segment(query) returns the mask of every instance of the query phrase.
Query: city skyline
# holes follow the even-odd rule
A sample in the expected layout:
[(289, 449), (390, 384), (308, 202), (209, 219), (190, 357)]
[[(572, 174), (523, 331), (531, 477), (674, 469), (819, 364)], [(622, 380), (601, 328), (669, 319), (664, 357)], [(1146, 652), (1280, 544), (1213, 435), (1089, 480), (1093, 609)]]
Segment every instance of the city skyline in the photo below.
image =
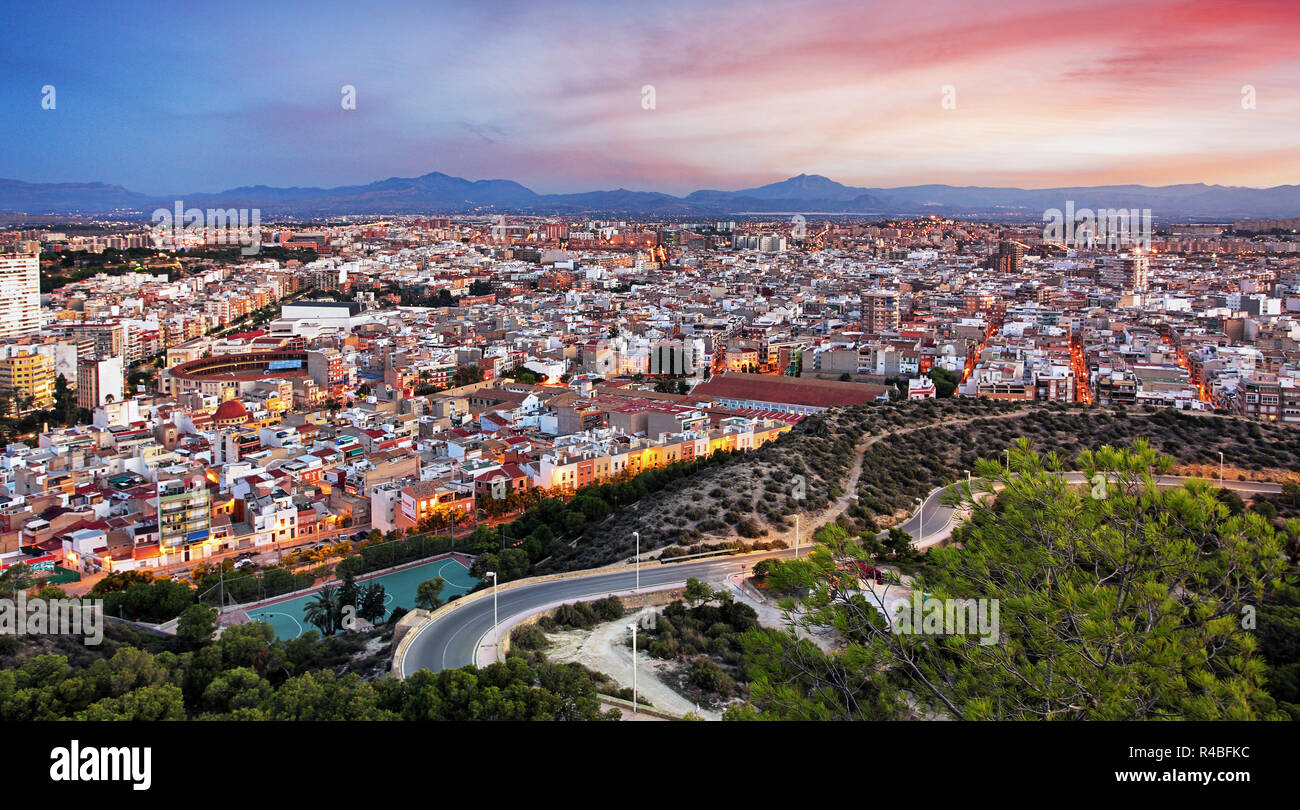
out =
[[(103, 181), (153, 195), (213, 191), (254, 184), (330, 187), (437, 171), (470, 178), (508, 177), (546, 194), (620, 188), (682, 194), (701, 188), (738, 189), (805, 172), (856, 186), (891, 187), (930, 183), (1027, 188), (1079, 185), (1196, 183), (1269, 187), (1300, 181), (1300, 142), (1290, 122), (1300, 110), (1300, 59), (1277, 32), (1300, 21), (1300, 9), (1283, 2), (1248, 2), (1223, 10), (1186, 2), (1073, 3), (1042, 10), (1023, 4), (933, 2), (904, 8), (811, 2), (774, 4), (661, 4), (652, 9), (567, 2), (562, 10), (496, 2), (467, 8), (399, 5), (356, 15), (351, 5), (312, 6), (310, 37), (294, 35), (305, 8), (257, 9), (240, 3), (163, 18), (142, 4), (108, 10), (64, 4), (81, 24), (58, 32), (64, 55), (45, 51), (51, 15), (34, 9), (14, 11), (1, 102), (8, 115), (0, 176), (36, 183)], [(344, 109), (345, 86), (354, 88), (355, 109)]]

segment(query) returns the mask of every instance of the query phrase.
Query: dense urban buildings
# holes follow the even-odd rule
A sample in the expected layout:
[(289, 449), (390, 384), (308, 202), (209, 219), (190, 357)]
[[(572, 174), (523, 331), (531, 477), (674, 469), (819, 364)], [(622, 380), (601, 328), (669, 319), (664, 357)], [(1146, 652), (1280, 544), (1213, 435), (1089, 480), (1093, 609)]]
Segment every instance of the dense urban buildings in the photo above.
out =
[[(398, 532), (538, 491), (559, 494), (717, 452), (757, 449), (811, 414), (876, 401), (945, 397), (1214, 410), (1279, 422), (1300, 422), (1300, 240), (1294, 235), (1233, 225), (1166, 225), (1154, 234), (1149, 247), (1056, 245), (1035, 226), (925, 218), (903, 220), (754, 218), (723, 222), (451, 216), (263, 229), (263, 255), (213, 255), (201, 244), (173, 253), (141, 225), (123, 222), (74, 236), (53, 228), (4, 231), (0, 286), (5, 335), (0, 344), (0, 394), (12, 422), (35, 415), (36, 431), (12, 436), (0, 461), (0, 538), (7, 561), (39, 551), (91, 570), (159, 569), (241, 549), (280, 548), (360, 529)], [(42, 297), (38, 267), (61, 280)], [(72, 280), (60, 274), (84, 265), (106, 269)]]

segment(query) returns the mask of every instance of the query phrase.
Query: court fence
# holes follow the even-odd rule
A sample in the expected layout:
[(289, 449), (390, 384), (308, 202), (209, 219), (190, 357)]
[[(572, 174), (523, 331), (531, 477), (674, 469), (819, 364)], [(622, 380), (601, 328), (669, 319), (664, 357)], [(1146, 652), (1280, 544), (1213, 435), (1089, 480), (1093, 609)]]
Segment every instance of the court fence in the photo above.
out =
[(452, 551), (451, 538), (447, 536), (419, 535), (411, 538), (367, 543), (355, 553), (332, 565), (327, 564), (296, 572), (284, 567), (268, 568), (262, 571), (226, 575), (203, 591), (197, 598), (202, 604), (226, 608), (255, 603), (311, 589), (349, 571), (356, 577)]

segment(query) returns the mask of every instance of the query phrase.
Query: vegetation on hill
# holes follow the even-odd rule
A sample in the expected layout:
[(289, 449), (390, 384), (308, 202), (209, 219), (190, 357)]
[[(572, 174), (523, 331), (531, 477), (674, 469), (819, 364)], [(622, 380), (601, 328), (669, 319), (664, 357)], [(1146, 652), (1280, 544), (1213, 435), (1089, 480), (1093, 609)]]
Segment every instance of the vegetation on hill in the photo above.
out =
[[(541, 572), (576, 570), (627, 560), (634, 550), (633, 532), (639, 532), (641, 551), (670, 548), (665, 558), (685, 553), (682, 547), (743, 541), (767, 542), (791, 531), (796, 511), (807, 526), (838, 499), (848, 498), (841, 520), (851, 533), (891, 527), (913, 511), (916, 498), (965, 477), (979, 459), (995, 457), (1019, 438), (1028, 438), (1041, 453), (1055, 452), (1072, 464), (1078, 448), (1109, 443), (1128, 445), (1141, 438), (1174, 459), (1173, 473), (1207, 475), (1217, 469), (1221, 450), (1231, 476), (1300, 470), (1300, 430), (1218, 415), (1152, 408), (1087, 408), (1075, 405), (1019, 403), (950, 398), (890, 404), (867, 404), (825, 412), (802, 420), (792, 431), (754, 452), (731, 454), (669, 482), (651, 498), (570, 531), (574, 540), (537, 569)], [(866, 445), (860, 475), (851, 493), (847, 491), (858, 445)]]
[(688, 580), (683, 598), (664, 607), (655, 620), (637, 639), (638, 649), (644, 649), (651, 657), (679, 663), (679, 685), (689, 697), (712, 704), (717, 704), (747, 693), (742, 638), (744, 634), (758, 627), (757, 613), (749, 605), (736, 601), (728, 591), (713, 591), (706, 583), (693, 578)]
[[(1300, 520), (1276, 527), (1256, 511), (1234, 514), (1206, 480), (1162, 490), (1151, 479), (1175, 461), (1141, 441), (1130, 451), (1107, 449), (1080, 454), (1077, 464), (1087, 473), (1113, 476), (1105, 487), (1069, 485), (1062, 473), (1069, 467), (1056, 454), (1040, 455), (1022, 441), (1010, 451), (1010, 470), (991, 459), (975, 463), (977, 502), (962, 484), (952, 495), (974, 510), (950, 546), (935, 548), (911, 587), (926, 600), (998, 600), (998, 618), (991, 635), (936, 625), (925, 633), (889, 632), (878, 593), (846, 585), (845, 567), (878, 564), (878, 556), (839, 526), (826, 527), (822, 545), (806, 559), (768, 565), (767, 585), (778, 593), (802, 594), (800, 603), (787, 596), (784, 605), (803, 627), (834, 627), (846, 647), (830, 655), (784, 630), (760, 629), (745, 636), (746, 665), (751, 682), (750, 703), (727, 712), (730, 719), (871, 719), (935, 717), (970, 719), (1263, 719), (1295, 716), (1295, 598), (1287, 583), (1295, 564), (1283, 551), (1300, 533)], [(1261, 611), (1267, 630), (1257, 629)]]

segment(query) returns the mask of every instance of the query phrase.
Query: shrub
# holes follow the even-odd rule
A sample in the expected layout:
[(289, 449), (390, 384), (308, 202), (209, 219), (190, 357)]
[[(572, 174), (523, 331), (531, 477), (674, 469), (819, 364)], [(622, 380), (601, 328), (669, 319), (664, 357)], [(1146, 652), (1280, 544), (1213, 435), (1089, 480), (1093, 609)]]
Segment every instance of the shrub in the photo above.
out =
[(690, 683), (703, 691), (716, 694), (726, 698), (734, 693), (736, 686), (735, 682), (719, 665), (707, 658), (697, 656), (692, 663), (692, 667), (689, 679)]
[(517, 627), (513, 629), (510, 636), (512, 649), (529, 650), (540, 650), (545, 648), (549, 643), (545, 634), (537, 624), (530, 624)]

